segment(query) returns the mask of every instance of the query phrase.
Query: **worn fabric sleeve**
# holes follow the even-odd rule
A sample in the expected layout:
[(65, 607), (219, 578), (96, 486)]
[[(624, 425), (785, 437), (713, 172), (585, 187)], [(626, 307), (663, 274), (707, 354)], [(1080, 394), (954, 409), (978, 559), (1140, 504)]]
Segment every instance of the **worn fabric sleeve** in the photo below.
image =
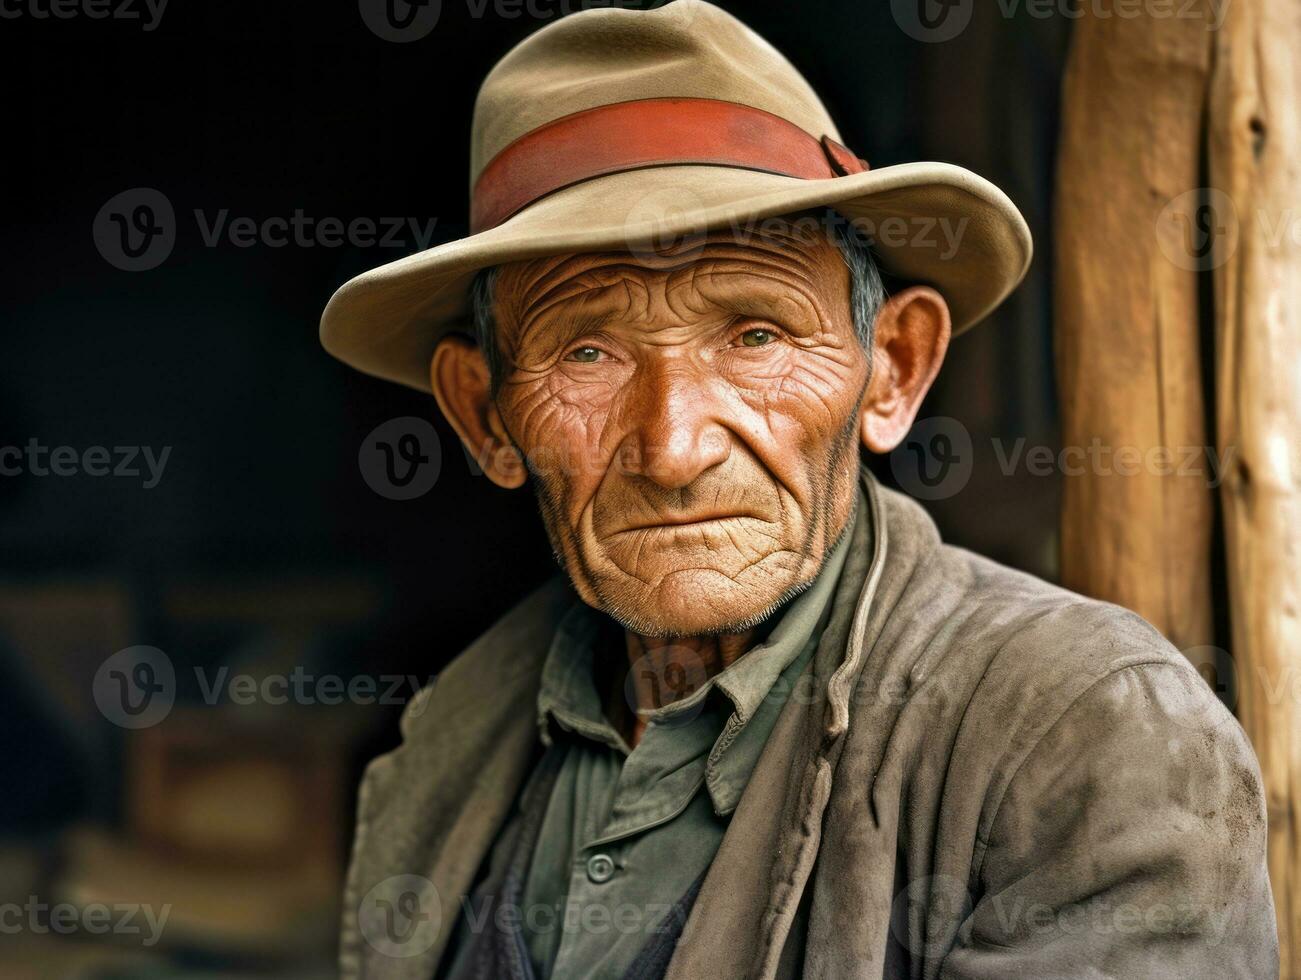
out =
[(978, 853), (972, 911), (938, 971), (942, 980), (1005, 980), (1010, 977), (1069, 978), (1268, 980), (1278, 977), (1277, 939), (1265, 860), (1266, 828), (1260, 773), (1244, 734), (1197, 673), (1182, 664), (1155, 662), (1125, 667), (1101, 677), (1071, 703), (1024, 758), (998, 802)]

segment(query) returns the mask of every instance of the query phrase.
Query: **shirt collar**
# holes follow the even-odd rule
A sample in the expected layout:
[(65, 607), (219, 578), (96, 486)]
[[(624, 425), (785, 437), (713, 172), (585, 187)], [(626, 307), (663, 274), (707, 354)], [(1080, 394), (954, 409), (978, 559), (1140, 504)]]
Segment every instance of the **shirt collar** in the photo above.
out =
[(579, 600), (560, 621), (543, 667), (537, 703), (540, 735), (543, 745), (552, 744), (551, 724), (609, 746), (626, 755), (630, 750), (623, 739), (605, 717), (603, 704), (595, 682), (594, 659), (597, 645), (603, 631), (602, 615)]

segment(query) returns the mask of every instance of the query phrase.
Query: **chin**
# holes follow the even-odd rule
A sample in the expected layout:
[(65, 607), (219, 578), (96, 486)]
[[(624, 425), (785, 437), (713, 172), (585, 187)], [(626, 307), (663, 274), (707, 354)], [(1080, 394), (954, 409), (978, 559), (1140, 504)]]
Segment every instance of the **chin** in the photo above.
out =
[(663, 638), (739, 633), (758, 625), (795, 595), (807, 588), (808, 583), (784, 576), (781, 581), (765, 575), (763, 581), (743, 582), (711, 569), (689, 568), (667, 574), (651, 589), (641, 582), (626, 580), (621, 583), (597, 583), (593, 590), (598, 601), (593, 604), (627, 629), (640, 635)]

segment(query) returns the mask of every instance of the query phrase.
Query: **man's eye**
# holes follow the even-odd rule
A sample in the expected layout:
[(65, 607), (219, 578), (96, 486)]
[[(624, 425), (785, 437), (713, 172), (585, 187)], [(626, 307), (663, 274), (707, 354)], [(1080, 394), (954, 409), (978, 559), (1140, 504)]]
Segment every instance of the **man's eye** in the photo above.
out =
[(585, 346), (576, 349), (570, 353), (569, 359), (584, 363), (591, 363), (599, 360), (602, 352), (597, 348), (589, 346)]
[(741, 335), (741, 341), (743, 345), (750, 347), (757, 347), (766, 345), (776, 340), (775, 334), (771, 331), (763, 329), (753, 329), (747, 331)]

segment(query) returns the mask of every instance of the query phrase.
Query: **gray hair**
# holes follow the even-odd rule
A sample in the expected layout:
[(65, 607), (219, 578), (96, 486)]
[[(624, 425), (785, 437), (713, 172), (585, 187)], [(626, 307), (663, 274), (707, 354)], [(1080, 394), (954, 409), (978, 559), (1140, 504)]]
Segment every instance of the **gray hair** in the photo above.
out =
[[(823, 216), (823, 223), (829, 238), (840, 252), (850, 274), (850, 304), (855, 332), (865, 351), (871, 353), (875, 320), (888, 296), (883, 277), (867, 241), (859, 230), (836, 212), (828, 209)], [(502, 353), (497, 343), (494, 298), (500, 267), (490, 267), (477, 272), (470, 288), (470, 299), (476, 340), (488, 364), (492, 394), (496, 396), (503, 374)]]

